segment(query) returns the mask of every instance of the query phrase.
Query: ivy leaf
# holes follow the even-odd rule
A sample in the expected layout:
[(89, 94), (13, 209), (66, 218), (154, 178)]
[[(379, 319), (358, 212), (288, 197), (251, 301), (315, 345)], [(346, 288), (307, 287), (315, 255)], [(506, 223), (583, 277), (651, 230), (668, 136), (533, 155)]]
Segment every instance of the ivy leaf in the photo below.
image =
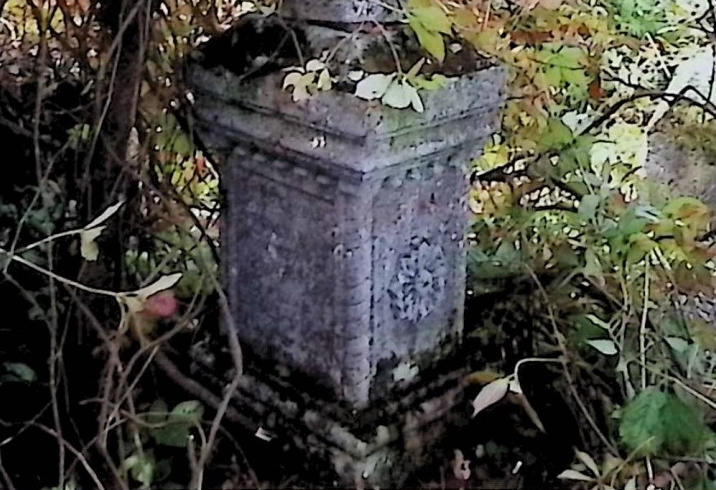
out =
[(384, 96), (395, 77), (395, 74), (385, 75), (387, 74), (370, 74), (359, 82), (356, 87), (355, 96), (367, 100), (371, 100), (378, 99)]
[(638, 395), (623, 408), (619, 429), (619, 433), (622, 443), (632, 452), (639, 457), (646, 456), (669, 455), (673, 456), (686, 455), (700, 450), (713, 434), (695, 410), (673, 394), (666, 393), (654, 388), (649, 388)]

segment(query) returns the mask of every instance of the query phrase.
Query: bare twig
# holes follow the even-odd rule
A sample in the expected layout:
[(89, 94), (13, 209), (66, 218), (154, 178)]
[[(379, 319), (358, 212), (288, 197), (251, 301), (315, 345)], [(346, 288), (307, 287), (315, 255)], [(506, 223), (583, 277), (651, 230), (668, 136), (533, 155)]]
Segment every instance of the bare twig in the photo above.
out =
[[(100, 479), (83, 454), (75, 448), (69, 442), (62, 438), (60, 436), (56, 431), (41, 424), (35, 423), (33, 425), (53, 437), (70, 451), (80, 462), (92, 480), (95, 486), (99, 490), (106, 490)], [(59, 483), (64, 484), (64, 480)]]

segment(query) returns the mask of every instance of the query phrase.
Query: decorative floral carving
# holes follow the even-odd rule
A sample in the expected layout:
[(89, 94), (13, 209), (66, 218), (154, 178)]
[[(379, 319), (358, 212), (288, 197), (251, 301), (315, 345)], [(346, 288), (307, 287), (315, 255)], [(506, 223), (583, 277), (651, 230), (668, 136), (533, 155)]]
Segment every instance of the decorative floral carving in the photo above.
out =
[(411, 240), (406, 252), (398, 257), (395, 274), (388, 289), (388, 293), (391, 299), (391, 307), (395, 318), (416, 323), (428, 316), (444, 295), (447, 270), (443, 248), (439, 245), (432, 245), (427, 238), (415, 237)]

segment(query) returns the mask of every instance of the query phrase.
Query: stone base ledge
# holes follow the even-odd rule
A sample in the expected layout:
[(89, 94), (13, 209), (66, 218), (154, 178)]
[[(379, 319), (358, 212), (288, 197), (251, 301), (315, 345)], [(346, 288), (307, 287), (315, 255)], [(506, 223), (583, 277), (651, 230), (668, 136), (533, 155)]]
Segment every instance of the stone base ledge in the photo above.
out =
[(372, 423), (356, 426), (334, 415), (324, 401), (315, 401), (309, 408), (305, 399), (297, 394), (261, 380), (251, 374), (246, 374), (234, 398), (236, 408), (253, 420), (259, 421), (260, 427), (289, 449), (295, 450), (305, 458), (306, 468), (310, 468), (309, 483), (323, 487), (364, 488), (393, 488), (401, 486), (408, 477), (430, 462), (431, 450), (451, 428), (456, 428), (467, 422), (468, 404), (463, 395), (464, 369), (458, 369), (438, 377), (411, 391), (414, 395), (408, 407), (403, 403), (396, 403), (389, 416), (375, 417), (381, 411), (374, 408), (348, 413), (357, 421), (374, 419)]

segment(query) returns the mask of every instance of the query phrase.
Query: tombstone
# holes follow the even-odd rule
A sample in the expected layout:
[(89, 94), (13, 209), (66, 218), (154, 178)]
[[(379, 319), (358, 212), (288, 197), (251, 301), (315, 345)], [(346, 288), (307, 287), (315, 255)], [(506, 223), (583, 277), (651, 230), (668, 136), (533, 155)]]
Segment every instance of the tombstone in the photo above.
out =
[[(343, 485), (398, 485), (422, 462), (432, 443), (444, 433), (451, 411), (462, 401), (463, 369), (457, 355), (461, 343), (466, 264), (465, 236), (470, 217), (465, 204), (468, 185), (466, 170), (496, 128), (503, 95), (504, 73), (499, 67), (476, 62), (461, 75), (452, 77), (442, 89), (423, 93), (424, 112), (393, 108), (358, 98), (340, 85), (298, 103), (281, 86), (286, 73), (277, 69), (256, 77), (243, 76), (219, 64), (196, 63), (190, 67), (189, 78), (195, 98), (196, 126), (212, 147), (226, 156), (221, 170), (226, 199), (221, 244), (225, 285), (233, 322), (249, 361), (236, 402), (262, 426), (305, 450), (306, 457), (326, 464), (334, 480)], [(369, 33), (339, 44), (359, 21), (388, 19), (393, 13), (368, 0), (285, 0), (286, 23), (295, 21), (305, 60), (337, 44), (333, 64), (337, 73), (369, 65), (384, 37)], [(327, 14), (334, 23), (326, 28)]]

